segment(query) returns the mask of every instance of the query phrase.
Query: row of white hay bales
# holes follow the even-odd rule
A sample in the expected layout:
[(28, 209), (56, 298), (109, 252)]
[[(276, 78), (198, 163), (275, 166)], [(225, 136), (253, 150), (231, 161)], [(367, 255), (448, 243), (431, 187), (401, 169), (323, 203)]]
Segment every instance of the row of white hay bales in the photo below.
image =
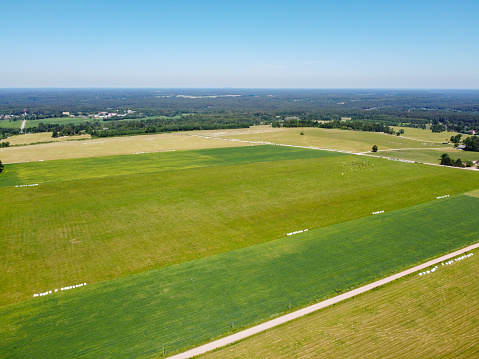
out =
[[(449, 265), (466, 258), (472, 257), (473, 253), (469, 253), (469, 254), (466, 255), (466, 254), (456, 258), (441, 263), (441, 265)], [(438, 267), (436, 266), (429, 270), (422, 272), (419, 273), (419, 276), (425, 275), (434, 272)]]
[(288, 233), (287, 232), (287, 236), (288, 236), (301, 233), (306, 232), (309, 230), (307, 229), (303, 229), (305, 230), (300, 230)]
[[(58, 292), (58, 289), (53, 289), (55, 290), (51, 290), (44, 292), (40, 293), (36, 293), (32, 296), (35, 297), (40, 297), (48, 295), (54, 293)], [(87, 283), (82, 283), (80, 284), (63, 287), (61, 287), (61, 291), (82, 287), (87, 285)]]
[(450, 196), (448, 195), (444, 195), (442, 196), (437, 197), (435, 198), (440, 199), (445, 198)]
[(425, 275), (433, 272), (437, 270), (438, 267), (436, 266), (434, 267), (430, 270), (428, 270), (424, 272), (419, 273), (419, 276)]
[(381, 211), (372, 212), (373, 215), (378, 214), (384, 213), (386, 211), (383, 210)]
[(442, 265), (447, 264), (445, 265), (453, 264), (455, 260), (456, 262), (461, 260), (472, 256), (473, 254), (474, 253), (469, 253), (471, 254), (464, 255), (456, 258), (452, 260), (450, 260), (446, 262), (442, 263)]
[(38, 186), (38, 184), (29, 184), (27, 185), (18, 185), (14, 186), (18, 188), (19, 187), (25, 187)]

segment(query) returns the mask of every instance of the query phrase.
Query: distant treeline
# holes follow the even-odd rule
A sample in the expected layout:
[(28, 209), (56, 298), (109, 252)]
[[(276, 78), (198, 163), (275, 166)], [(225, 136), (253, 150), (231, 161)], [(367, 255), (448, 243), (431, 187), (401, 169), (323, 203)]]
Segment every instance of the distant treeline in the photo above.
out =
[(396, 131), (388, 126), (380, 122), (372, 122), (350, 121), (344, 121), (334, 120), (327, 122), (322, 122), (310, 120), (289, 119), (291, 120), (277, 121), (273, 122), (272, 125), (274, 127), (313, 127), (335, 129), (346, 129), (358, 131), (377, 132), (382, 132), (395, 135)]
[(26, 132), (36, 133), (41, 132), (53, 132), (53, 137), (77, 135), (82, 133), (86, 133), (96, 137), (109, 137), (160, 133), (180, 131), (207, 130), (245, 128), (260, 123), (261, 119), (247, 118), (243, 116), (217, 116), (188, 115), (171, 118), (162, 117), (133, 120), (86, 121), (79, 124), (47, 124), (40, 122), (38, 126), (34, 127), (27, 127)]
[[(434, 132), (453, 131), (470, 135), (474, 131), (479, 132), (479, 90), (438, 90), (434, 91), (414, 90), (300, 90), (266, 89), (47, 89), (0, 89), (0, 116), (17, 121), (26, 119), (27, 123), (53, 117), (62, 117), (62, 112), (68, 112), (74, 116), (92, 114), (99, 112), (122, 113), (132, 110), (128, 115), (99, 120), (92, 118), (79, 125), (42, 124), (37, 127), (26, 128), (26, 132), (56, 131), (57, 135), (68, 135), (86, 132), (96, 136), (111, 136), (205, 129), (236, 128), (263, 123), (287, 127), (302, 127), (345, 128), (355, 130), (391, 133), (390, 126), (429, 128)], [(0, 128), (0, 138), (19, 133), (19, 129)], [(350, 121), (340, 121), (346, 117)]]

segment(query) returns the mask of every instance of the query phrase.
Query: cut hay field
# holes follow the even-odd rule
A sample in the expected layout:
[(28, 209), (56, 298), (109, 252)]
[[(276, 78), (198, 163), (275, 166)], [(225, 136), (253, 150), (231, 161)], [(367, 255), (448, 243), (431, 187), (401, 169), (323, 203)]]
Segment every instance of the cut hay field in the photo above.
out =
[[(285, 312), (289, 305), (297, 307), (334, 294), (339, 282), (341, 290), (377, 279), (381, 272), (385, 275), (414, 264), (417, 258), (422, 261), (479, 240), (479, 199), (471, 196), (458, 195), (452, 197), (310, 231), (222, 254), (138, 274), (115, 280), (57, 293), (0, 308), (0, 357), (129, 357), (157, 357), (161, 355), (163, 344), (168, 353), (226, 334), (231, 331), (232, 321), (237, 329)], [(414, 329), (416, 325), (412, 318), (403, 322), (401, 327)], [(434, 303), (418, 308), (427, 314), (439, 304)], [(398, 298), (397, 306), (408, 312), (407, 302)], [(358, 308), (360, 314), (375, 314), (375, 309)], [(444, 303), (449, 299), (446, 292), (435, 297)], [(378, 342), (385, 337), (379, 331), (376, 335)], [(357, 330), (368, 326), (358, 321)], [(342, 317), (342, 322), (350, 324), (349, 318)], [(467, 316), (474, 312), (467, 311), (461, 315)], [(445, 325), (442, 318), (435, 318)], [(37, 289), (47, 290), (55, 287)]]
[[(66, 141), (59, 141), (51, 143), (27, 146), (11, 147), (0, 149), (0, 160), (4, 163), (32, 162), (33, 161), (95, 157), (129, 154), (141, 152), (157, 152), (177, 150), (187, 150), (209, 148), (216, 148), (249, 146), (249, 144), (215, 139), (208, 139), (200, 137), (192, 136), (183, 133), (181, 134), (165, 134), (93, 139), (82, 141), (75, 141), (80, 136), (65, 137)], [(25, 141), (29, 135), (21, 135), (16, 141)]]
[(55, 138), (51, 138), (52, 134), (51, 132), (44, 132), (40, 133), (30, 133), (11, 136), (8, 140), (12, 146), (19, 145), (28, 145), (41, 143), (70, 141), (91, 139), (91, 136), (87, 134), (75, 136), (67, 136)]
[(479, 323), (479, 251), (475, 251), (472, 257), (456, 262), (452, 265), (440, 266), (437, 271), (430, 275), (422, 276), (414, 275), (340, 304), (320, 311), (308, 316), (211, 353), (200, 356), (204, 359), (225, 358), (278, 358), (382, 358), (407, 359), (416, 357), (421, 358), (477, 358), (479, 354)]
[[(459, 133), (455, 132), (448, 132), (448, 131), (437, 133), (432, 132), (430, 129), (425, 129), (405, 127), (391, 126), (395, 131), (402, 129), (404, 130), (404, 134), (400, 136), (421, 141), (429, 141), (439, 143), (445, 142), (449, 142), (451, 136), (455, 136)], [(462, 135), (464, 140), (468, 135)]]
[[(275, 143), (303, 146), (310, 146), (328, 149), (332, 149), (356, 152), (364, 152), (371, 151), (372, 146), (375, 144), (381, 149), (414, 148), (430, 148), (439, 147), (450, 148), (450, 145), (444, 145), (439, 142), (424, 142), (381, 133), (355, 131), (331, 129), (311, 128), (269, 128), (266, 126), (258, 126), (258, 129), (254, 128), (250, 129), (223, 131), (205, 131), (203, 133), (222, 138), (237, 139), (251, 141), (264, 141)], [(301, 130), (305, 135), (300, 135)]]
[[(313, 229), (368, 216), (379, 210), (391, 211), (434, 200), (437, 196), (458, 194), (478, 188), (477, 173), (380, 159), (337, 154), (310, 150), (315, 158), (286, 159), (285, 147), (267, 146), (258, 150), (248, 147), (232, 151), (229, 158), (224, 149), (217, 149), (222, 166), (184, 169), (185, 163), (176, 164), (180, 169), (166, 171), (159, 166), (157, 172), (152, 172), (147, 161), (137, 166), (135, 174), (112, 170), (110, 177), (69, 180), (67, 161), (55, 170), (60, 181), (41, 184), (33, 187), (0, 187), (0, 197), (8, 199), (8, 205), (0, 207), (2, 230), (0, 237), (0, 271), (5, 274), (0, 277), (0, 305), (6, 305), (27, 299), (39, 288), (57, 287), (78, 281), (99, 282), (220, 253), (273, 240), (298, 229)], [(51, 167), (34, 167), (39, 179), (54, 180), (48, 170), (42, 174), (42, 169), (55, 168)], [(7, 165), (3, 176), (14, 185), (15, 167)], [(275, 151), (278, 159), (263, 163), (257, 151), (267, 151), (273, 160)], [(102, 174), (104, 163), (100, 161), (87, 172), (88, 176), (96, 171)], [(21, 164), (18, 176), (32, 174)], [(164, 153), (165, 160), (172, 154)], [(298, 149), (286, 148), (294, 153)]]
[(456, 149), (449, 148), (447, 149), (429, 149), (407, 150), (400, 150), (380, 151), (375, 153), (371, 153), (371, 155), (414, 161), (425, 163), (439, 164), (441, 160), (441, 155), (446, 152), (451, 158), (456, 159), (460, 158), (463, 161), (475, 161), (479, 160), (479, 152), (467, 151), (460, 150)]

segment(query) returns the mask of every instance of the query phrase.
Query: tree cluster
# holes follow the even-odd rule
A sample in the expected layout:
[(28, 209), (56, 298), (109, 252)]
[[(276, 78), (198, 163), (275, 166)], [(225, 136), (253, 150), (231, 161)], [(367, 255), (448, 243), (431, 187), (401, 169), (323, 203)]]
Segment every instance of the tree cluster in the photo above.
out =
[(453, 160), (447, 153), (444, 153), (441, 157), (440, 165), (441, 163), (441, 165), (457, 167), (465, 167), (465, 166), (459, 158), (457, 160)]
[(395, 134), (395, 130), (380, 122), (347, 121), (334, 120), (327, 122), (322, 122), (310, 120), (300, 119), (291, 119), (289, 120), (279, 121), (275, 121), (272, 123), (272, 127), (315, 127), (319, 128), (340, 129), (346, 129), (358, 131), (377, 132), (382, 132), (390, 134)]
[(455, 144), (455, 146), (456, 148), (459, 144), (461, 140), (462, 134), (459, 134), (455, 136), (451, 136), (450, 141), (451, 142)]
[(479, 152), (479, 137), (477, 136), (471, 136), (462, 141), (465, 146), (465, 150), (470, 151), (474, 151)]

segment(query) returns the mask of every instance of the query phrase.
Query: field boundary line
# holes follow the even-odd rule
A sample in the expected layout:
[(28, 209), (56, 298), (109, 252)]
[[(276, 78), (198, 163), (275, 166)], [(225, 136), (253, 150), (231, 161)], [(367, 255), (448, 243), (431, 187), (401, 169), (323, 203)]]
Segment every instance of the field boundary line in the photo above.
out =
[(479, 242), (468, 246), (413, 267), (385, 278), (379, 280), (365, 285), (334, 297), (301, 309), (247, 329), (189, 350), (179, 354), (169, 357), (171, 359), (186, 359), (194, 357), (239, 341), (267, 330), (322, 309), (376, 288), (436, 264), (447, 260), (474, 249), (479, 248)]

